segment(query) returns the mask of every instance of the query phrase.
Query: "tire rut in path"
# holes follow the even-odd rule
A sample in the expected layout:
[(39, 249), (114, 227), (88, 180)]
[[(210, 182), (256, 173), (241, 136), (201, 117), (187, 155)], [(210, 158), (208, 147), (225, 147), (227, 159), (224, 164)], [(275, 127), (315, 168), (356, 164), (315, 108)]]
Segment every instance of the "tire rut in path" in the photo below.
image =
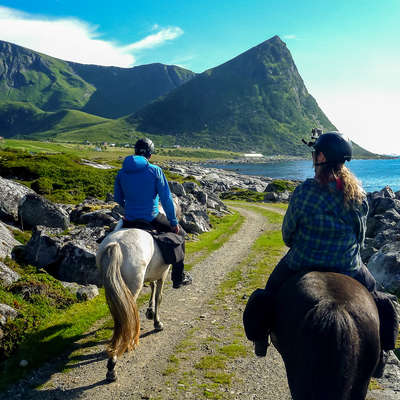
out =
[(218, 285), (223, 280), (224, 276), (249, 254), (252, 244), (267, 226), (267, 221), (254, 212), (240, 207), (235, 207), (240, 213), (245, 216), (245, 220), (239, 231), (232, 236), (229, 241), (192, 269), (193, 285), (177, 290), (165, 290), (161, 307), (161, 320), (164, 324), (164, 331), (152, 334), (152, 321), (145, 320), (144, 309), (140, 313), (142, 327), (139, 347), (134, 351), (119, 358), (116, 368), (118, 376), (118, 382), (111, 384), (106, 384), (104, 379), (106, 372), (106, 358), (104, 352), (104, 344), (91, 347), (90, 351), (82, 355), (80, 363), (72, 365), (72, 372), (54, 374), (41, 390), (32, 389), (24, 392), (23, 397), (47, 400), (52, 399), (118, 399), (122, 398), (143, 399), (157, 396), (157, 386), (163, 383), (162, 374), (169, 357), (173, 352), (176, 345), (184, 338), (187, 331), (196, 326), (199, 316)]

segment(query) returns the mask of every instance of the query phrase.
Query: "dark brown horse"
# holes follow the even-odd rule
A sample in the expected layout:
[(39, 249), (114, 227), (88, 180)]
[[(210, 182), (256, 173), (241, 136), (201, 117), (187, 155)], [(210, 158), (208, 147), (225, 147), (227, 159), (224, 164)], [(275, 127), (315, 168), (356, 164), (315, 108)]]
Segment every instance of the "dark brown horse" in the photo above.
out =
[(347, 276), (335, 273), (314, 271), (301, 275), (296, 275), (285, 283), (280, 290), (276, 300), (275, 325), (271, 336), (274, 344), (280, 353), (285, 363), (289, 386), (294, 400), (365, 400), (370, 379), (378, 362), (380, 352), (379, 319), (377, 308), (371, 295), (361, 284)]

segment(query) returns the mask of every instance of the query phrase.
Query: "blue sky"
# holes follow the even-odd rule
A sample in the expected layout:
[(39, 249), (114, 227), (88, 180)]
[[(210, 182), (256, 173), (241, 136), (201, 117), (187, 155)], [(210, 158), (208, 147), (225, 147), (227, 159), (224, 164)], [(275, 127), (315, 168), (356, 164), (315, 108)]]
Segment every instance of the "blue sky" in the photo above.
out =
[(213, 1), (205, 0), (198, 2), (171, 0), (134, 1), (68, 0), (22, 0), (0, 1), (0, 38), (62, 59), (94, 64), (128, 66), (157, 62), (180, 65), (197, 72), (216, 66), (277, 34), (285, 41), (304, 80), (308, 89), (337, 128), (368, 149), (383, 153), (400, 153), (400, 130), (397, 115), (400, 109), (400, 0), (343, 0), (329, 1), (249, 0)]

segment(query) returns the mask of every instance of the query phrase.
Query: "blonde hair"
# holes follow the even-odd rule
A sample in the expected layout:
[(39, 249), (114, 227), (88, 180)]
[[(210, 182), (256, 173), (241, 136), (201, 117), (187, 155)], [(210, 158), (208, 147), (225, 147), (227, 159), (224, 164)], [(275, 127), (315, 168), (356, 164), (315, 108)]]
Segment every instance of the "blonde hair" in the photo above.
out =
[(360, 205), (364, 199), (366, 195), (360, 183), (356, 177), (350, 171), (344, 164), (340, 164), (332, 165), (327, 164), (320, 167), (323, 167), (318, 171), (317, 176), (318, 181), (323, 184), (334, 181), (338, 178), (340, 178), (343, 188), (344, 203), (346, 207), (350, 207)]

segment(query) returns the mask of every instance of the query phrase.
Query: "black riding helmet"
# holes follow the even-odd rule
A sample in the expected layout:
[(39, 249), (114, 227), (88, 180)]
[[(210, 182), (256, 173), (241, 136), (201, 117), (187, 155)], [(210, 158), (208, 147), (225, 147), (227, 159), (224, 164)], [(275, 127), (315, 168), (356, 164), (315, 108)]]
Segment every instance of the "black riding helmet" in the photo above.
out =
[(350, 140), (340, 132), (332, 131), (334, 132), (327, 132), (320, 135), (316, 141), (312, 145), (316, 152), (322, 152), (326, 158), (326, 162), (330, 164), (344, 163), (346, 161), (350, 161), (352, 157), (352, 145)]
[(146, 138), (143, 138), (138, 140), (135, 144), (134, 149), (135, 147), (135, 154), (149, 158), (151, 154), (153, 154), (155, 149), (153, 143), (150, 139)]

